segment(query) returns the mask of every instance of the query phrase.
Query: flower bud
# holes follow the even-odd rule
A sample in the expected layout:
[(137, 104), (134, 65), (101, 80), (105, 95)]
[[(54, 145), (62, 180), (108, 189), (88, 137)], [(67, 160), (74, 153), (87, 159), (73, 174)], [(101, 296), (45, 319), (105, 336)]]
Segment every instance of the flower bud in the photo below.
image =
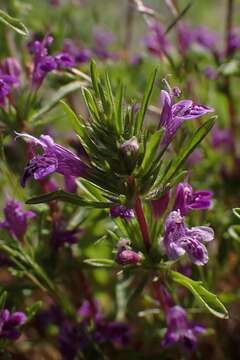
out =
[(133, 171), (136, 164), (137, 158), (138, 157), (139, 145), (137, 140), (136, 137), (132, 137), (132, 138), (124, 142), (120, 147), (120, 156), (124, 162), (126, 169), (129, 174)]
[(181, 95), (181, 90), (177, 87), (173, 87), (172, 90), (172, 95), (175, 97), (180, 97)]
[(119, 264), (124, 265), (136, 264), (140, 262), (142, 258), (141, 255), (134, 251), (129, 249), (127, 249), (124, 247), (120, 249), (119, 250), (117, 254), (116, 259), (116, 260)]
[(6, 74), (12, 76), (18, 79), (21, 74), (21, 67), (17, 59), (8, 57), (4, 60), (2, 64), (2, 69), (5, 75)]

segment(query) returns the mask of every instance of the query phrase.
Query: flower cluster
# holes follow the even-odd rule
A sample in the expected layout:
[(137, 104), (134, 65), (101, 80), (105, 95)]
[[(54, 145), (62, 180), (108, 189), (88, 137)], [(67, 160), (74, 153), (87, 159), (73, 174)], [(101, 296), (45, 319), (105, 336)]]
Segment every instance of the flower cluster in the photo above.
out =
[(53, 41), (53, 37), (49, 35), (45, 35), (42, 41), (36, 40), (31, 41), (28, 45), (29, 52), (34, 56), (34, 62), (32, 74), (32, 85), (35, 89), (39, 88), (47, 74), (52, 71), (58, 69), (63, 69), (69, 67), (74, 67), (75, 63), (74, 59), (69, 53), (65, 52), (60, 53), (54, 56), (48, 55), (48, 48)]
[(0, 312), (0, 338), (3, 339), (15, 340), (19, 338), (20, 334), (19, 329), (26, 321), (27, 318), (24, 312), (13, 312), (12, 315), (8, 309), (2, 309)]
[(12, 199), (8, 200), (4, 209), (4, 211), (5, 219), (0, 223), (0, 227), (9, 231), (11, 235), (16, 237), (17, 239), (21, 240), (25, 234), (27, 230), (27, 219), (35, 217), (36, 215), (34, 212), (30, 211), (24, 211), (22, 204), (15, 200)]

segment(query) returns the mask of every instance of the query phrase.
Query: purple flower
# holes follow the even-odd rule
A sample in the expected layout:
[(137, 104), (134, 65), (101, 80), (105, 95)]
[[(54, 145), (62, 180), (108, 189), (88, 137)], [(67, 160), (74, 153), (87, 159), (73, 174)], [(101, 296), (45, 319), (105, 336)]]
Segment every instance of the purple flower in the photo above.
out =
[(195, 40), (198, 44), (214, 53), (216, 53), (216, 45), (218, 41), (218, 34), (214, 32), (209, 31), (209, 29), (208, 28), (203, 26), (198, 28), (194, 31), (194, 36)]
[(102, 343), (109, 342), (114, 344), (114, 345), (123, 347), (128, 345), (130, 340), (130, 329), (128, 325), (126, 323), (118, 321), (110, 321), (103, 319), (99, 319), (95, 324), (95, 339), (98, 343)]
[(142, 258), (141, 254), (138, 253), (130, 248), (129, 244), (129, 240), (125, 239), (123, 239), (118, 242), (117, 247), (118, 248), (116, 256), (116, 261), (121, 265), (128, 265), (135, 264), (139, 263), (142, 259)]
[(177, 36), (178, 44), (180, 51), (181, 54), (184, 55), (187, 53), (194, 40), (194, 36), (193, 32), (189, 27), (188, 25), (184, 23), (180, 23), (177, 27)]
[(151, 204), (153, 212), (153, 216), (154, 214), (155, 218), (157, 218), (161, 217), (166, 210), (168, 206), (168, 204), (170, 199), (169, 192), (167, 192), (160, 198), (155, 200), (151, 200)]
[(75, 61), (72, 55), (66, 52), (61, 52), (55, 56), (55, 60), (57, 64), (58, 68), (62, 69), (67, 67), (71, 67), (75, 66)]
[(102, 314), (100, 309), (100, 305), (99, 301), (95, 300), (94, 299), (91, 303), (89, 300), (84, 300), (77, 312), (79, 316), (85, 319), (96, 319), (102, 317)]
[(68, 320), (67, 320), (61, 325), (58, 336), (59, 346), (60, 351), (64, 360), (74, 360), (79, 353), (89, 345), (89, 338), (88, 338), (86, 325), (84, 323), (78, 324), (74, 324)]
[(165, 31), (162, 25), (156, 22), (155, 22), (151, 24), (150, 28), (150, 32), (148, 36), (146, 36), (144, 41), (147, 48), (149, 52), (155, 56), (160, 57), (169, 52), (170, 46), (170, 44), (167, 39), (164, 33)]
[(179, 211), (172, 211), (169, 215), (166, 221), (165, 226), (165, 232), (163, 240), (163, 243), (167, 253), (167, 256), (171, 259), (176, 259), (181, 256), (187, 253), (191, 261), (197, 265), (205, 265), (208, 261), (208, 255), (207, 250), (203, 243), (212, 241), (214, 237), (214, 232), (212, 228), (205, 226), (194, 227), (190, 229), (185, 225), (184, 220)]
[(142, 258), (141, 255), (134, 251), (130, 249), (124, 248), (120, 248), (117, 253), (116, 257), (116, 261), (121, 265), (127, 265), (136, 264), (140, 262)]
[(70, 192), (75, 193), (77, 190), (76, 177), (74, 176), (64, 176), (64, 186), (65, 184), (64, 188), (66, 192)]
[(180, 212), (182, 216), (186, 216), (188, 214), (189, 210), (203, 210), (208, 209), (211, 207), (212, 203), (212, 192), (206, 190), (202, 190), (194, 191), (191, 185), (186, 183), (180, 183), (177, 185), (176, 194), (176, 198), (175, 203), (173, 207), (173, 210), (180, 210)]
[(0, 106), (5, 107), (7, 102), (7, 99), (11, 92), (14, 86), (19, 85), (19, 83), (18, 79), (14, 76), (2, 74), (0, 72)]
[(60, 145), (56, 144), (53, 140), (49, 135), (41, 135), (39, 139), (28, 134), (23, 133), (19, 134), (17, 133), (18, 136), (25, 138), (33, 145), (38, 146), (43, 150), (43, 154), (39, 155), (36, 155), (30, 160), (25, 169), (25, 171), (20, 184), (24, 187), (28, 178), (33, 176), (35, 180), (40, 180), (49, 175), (55, 172), (61, 173), (65, 176), (69, 176), (82, 177), (86, 176), (88, 168), (81, 160), (79, 157), (69, 150)]
[(52, 242), (52, 243), (55, 248), (59, 248), (65, 245), (66, 244), (72, 245), (77, 243), (79, 239), (78, 236), (82, 231), (82, 230), (78, 228), (70, 229), (72, 230), (67, 230), (65, 225), (60, 221), (53, 223)]
[(8, 58), (4, 59), (1, 65), (2, 71), (4, 74), (9, 75), (14, 78), (18, 79), (20, 77), (21, 73), (21, 67), (17, 59), (8, 57), (10, 58)]
[(59, 53), (55, 56), (48, 56), (48, 46), (53, 42), (53, 37), (46, 35), (42, 41), (31, 41), (28, 45), (29, 52), (34, 55), (34, 65), (32, 75), (32, 84), (34, 88), (39, 88), (47, 74), (52, 71), (58, 69), (62, 69), (66, 67), (71, 67), (75, 65), (75, 62), (72, 56), (66, 52)]
[(240, 48), (240, 36), (236, 31), (232, 31), (228, 36), (227, 50), (227, 54), (228, 56), (232, 56), (235, 52), (237, 50)]
[(227, 150), (230, 150), (233, 146), (233, 140), (232, 135), (230, 129), (226, 128), (222, 129), (217, 126), (217, 123), (213, 128), (211, 133), (212, 135), (212, 146), (216, 149), (222, 146)]
[(93, 51), (99, 58), (103, 60), (112, 59), (116, 59), (116, 54), (115, 54), (110, 51), (109, 50), (109, 46), (113, 43), (114, 39), (114, 37), (112, 33), (101, 27), (96, 27), (93, 32), (94, 42), (94, 47)]
[(22, 239), (22, 238), (26, 232), (27, 228), (27, 219), (35, 217), (36, 215), (34, 212), (30, 211), (24, 211), (22, 204), (18, 202), (15, 200), (8, 200), (6, 205), (4, 209), (5, 220), (0, 223), (0, 227), (6, 229), (10, 232), (12, 236), (14, 236), (18, 239)]
[(186, 162), (189, 168), (192, 169), (193, 166), (200, 162), (203, 158), (203, 157), (202, 153), (200, 149), (195, 149), (190, 155), (188, 158)]
[(186, 120), (192, 120), (214, 111), (214, 109), (208, 106), (194, 103), (192, 100), (182, 100), (174, 104), (173, 105), (172, 99), (168, 92), (162, 89), (161, 93), (162, 113), (161, 111), (159, 127), (164, 127), (165, 131), (164, 136), (162, 141), (165, 145), (169, 143), (172, 139), (176, 133), (178, 129), (182, 124)]
[(11, 314), (10, 314), (9, 310), (3, 308), (0, 312), (0, 338), (4, 339), (15, 340), (20, 336), (20, 331), (19, 333), (18, 327), (19, 327), (25, 323), (26, 319), (26, 315), (22, 312), (15, 312)]
[(116, 217), (120, 217), (126, 220), (129, 220), (133, 218), (134, 216), (134, 214), (133, 209), (128, 208), (123, 205), (119, 205), (112, 208), (111, 208), (109, 213), (111, 217), (116, 218)]
[(34, 55), (34, 63), (32, 75), (32, 83), (33, 87), (38, 88), (42, 83), (44, 79), (48, 72), (50, 72), (56, 69), (57, 67), (57, 63), (54, 57), (48, 55), (48, 48), (50, 44), (51, 44), (53, 40), (53, 36), (46, 35), (43, 39), (42, 41), (37, 40), (35, 41), (31, 41), (28, 45), (29, 52)]
[(78, 48), (71, 39), (66, 39), (64, 43), (64, 52), (66, 52), (72, 56), (74, 58), (75, 62), (77, 62), (81, 64), (87, 63), (90, 59), (92, 57), (92, 53), (90, 49), (84, 48)]
[(143, 60), (142, 56), (139, 54), (134, 54), (130, 57), (129, 62), (129, 64), (133, 66), (136, 66), (141, 64)]
[(196, 335), (204, 333), (206, 331), (204, 327), (200, 326), (188, 321), (186, 311), (181, 307), (177, 305), (171, 307), (167, 312), (167, 323), (168, 327), (167, 332), (161, 344), (165, 347), (169, 346), (175, 343), (179, 343), (185, 350), (192, 351), (195, 349), (197, 343), (197, 339)]
[(216, 80), (218, 76), (218, 72), (217, 71), (214, 67), (210, 66), (206, 66), (208, 67), (205, 67), (204, 72), (205, 76), (209, 79), (212, 80)]

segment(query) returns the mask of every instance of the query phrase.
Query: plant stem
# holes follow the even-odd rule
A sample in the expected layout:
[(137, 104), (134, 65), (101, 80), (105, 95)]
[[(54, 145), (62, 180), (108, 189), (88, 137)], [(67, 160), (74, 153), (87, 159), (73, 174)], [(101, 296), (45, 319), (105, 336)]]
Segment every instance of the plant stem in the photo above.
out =
[(229, 38), (233, 27), (233, 23), (234, 5), (234, 0), (227, 0), (226, 18), (225, 36), (225, 50), (226, 56), (229, 56)]
[[(229, 76), (225, 78), (225, 92), (227, 99), (230, 124), (230, 126), (231, 134), (233, 142), (232, 150), (232, 154), (234, 162), (235, 164), (237, 161), (236, 147), (236, 143), (235, 139), (237, 134), (238, 127), (236, 121), (236, 116), (237, 116), (235, 107), (234, 100), (231, 90), (231, 80)], [(233, 26), (234, 4), (234, 0), (227, 0), (226, 18), (225, 33), (225, 51), (226, 57), (229, 57), (229, 39)]]
[(148, 227), (143, 210), (141, 199), (138, 197), (137, 196), (134, 208), (135, 214), (139, 224), (143, 239), (144, 243), (147, 253), (149, 253), (151, 245), (150, 240), (149, 234)]

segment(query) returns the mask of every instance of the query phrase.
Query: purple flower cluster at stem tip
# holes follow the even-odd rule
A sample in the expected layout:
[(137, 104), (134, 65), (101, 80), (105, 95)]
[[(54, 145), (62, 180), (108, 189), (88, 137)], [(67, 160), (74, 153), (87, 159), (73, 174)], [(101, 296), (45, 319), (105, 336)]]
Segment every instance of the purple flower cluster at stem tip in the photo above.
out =
[(20, 335), (18, 328), (19, 327), (24, 324), (27, 318), (25, 314), (22, 312), (15, 312), (11, 314), (8, 309), (2, 309), (0, 312), (0, 339), (2, 339), (17, 340)]
[(53, 37), (46, 34), (42, 41), (34, 40), (36, 41), (31, 41), (28, 45), (29, 52), (34, 55), (34, 63), (32, 75), (32, 86), (37, 89), (40, 87), (47, 73), (57, 69), (61, 69), (74, 66), (75, 64), (74, 58), (69, 53), (65, 52), (60, 53), (54, 56), (48, 55), (48, 48), (53, 41)]
[(36, 215), (34, 212), (30, 211), (24, 211), (23, 207), (21, 203), (15, 200), (8, 200), (4, 209), (4, 213), (5, 219), (0, 223), (0, 227), (8, 230), (13, 237), (14, 235), (17, 239), (21, 240), (27, 230), (27, 219), (35, 217)]
[(165, 31), (163, 27), (160, 23), (154, 22), (150, 25), (150, 31), (149, 35), (146, 36), (144, 40), (146, 46), (149, 52), (155, 56), (160, 57), (169, 52), (170, 46), (170, 44), (166, 37), (164, 33)]
[(52, 138), (48, 135), (41, 135), (39, 139), (35, 137), (28, 134), (22, 133), (17, 133), (18, 136), (23, 138), (30, 142), (31, 145), (40, 147), (43, 151), (43, 154), (39, 155), (36, 155), (30, 160), (25, 169), (24, 174), (21, 180), (21, 185), (24, 187), (28, 178), (32, 177), (36, 180), (40, 180), (49, 175), (55, 172), (60, 173), (65, 176), (82, 177), (87, 176), (88, 168), (76, 154), (62, 146), (55, 143)]
[(208, 209), (211, 207), (212, 203), (212, 192), (206, 190), (202, 190), (194, 191), (191, 185), (186, 183), (180, 183), (177, 185), (176, 194), (176, 198), (174, 206), (173, 205), (173, 210), (179, 210), (182, 216), (186, 216), (190, 210), (203, 210)]
[(88, 62), (92, 56), (92, 52), (90, 49), (86, 48), (80, 48), (76, 46), (74, 42), (70, 39), (66, 39), (64, 42), (64, 44), (63, 51), (71, 55), (74, 59), (76, 63), (78, 63), (83, 64)]
[(171, 345), (177, 343), (181, 344), (184, 349), (189, 351), (193, 351), (195, 349), (197, 341), (196, 335), (204, 333), (206, 331), (204, 327), (200, 326), (188, 321), (186, 311), (181, 307), (177, 305), (169, 308), (166, 315), (167, 317), (167, 322), (168, 328), (165, 336), (161, 344), (166, 347)]
[(162, 113), (161, 111), (159, 127), (165, 128), (165, 131), (162, 142), (165, 145), (169, 144), (175, 135), (178, 129), (184, 121), (188, 120), (192, 120), (214, 111), (214, 109), (208, 106), (194, 103), (192, 100), (182, 100), (174, 104), (172, 98), (168, 92), (162, 89), (161, 93)]
[(112, 59), (117, 59), (117, 54), (116, 54), (109, 50), (109, 46), (115, 41), (114, 36), (112, 33), (101, 27), (96, 27), (93, 32), (94, 44), (93, 52), (97, 55), (96, 56), (103, 60)]
[(172, 211), (167, 218), (165, 225), (165, 231), (163, 241), (164, 246), (166, 250), (167, 256), (171, 259), (176, 259), (186, 253), (192, 262), (197, 265), (205, 265), (208, 261), (208, 255), (207, 250), (203, 243), (207, 243), (213, 240), (214, 236), (214, 232), (212, 228), (205, 226), (192, 227), (190, 230), (185, 224), (184, 219), (181, 215), (179, 210), (177, 211)]

